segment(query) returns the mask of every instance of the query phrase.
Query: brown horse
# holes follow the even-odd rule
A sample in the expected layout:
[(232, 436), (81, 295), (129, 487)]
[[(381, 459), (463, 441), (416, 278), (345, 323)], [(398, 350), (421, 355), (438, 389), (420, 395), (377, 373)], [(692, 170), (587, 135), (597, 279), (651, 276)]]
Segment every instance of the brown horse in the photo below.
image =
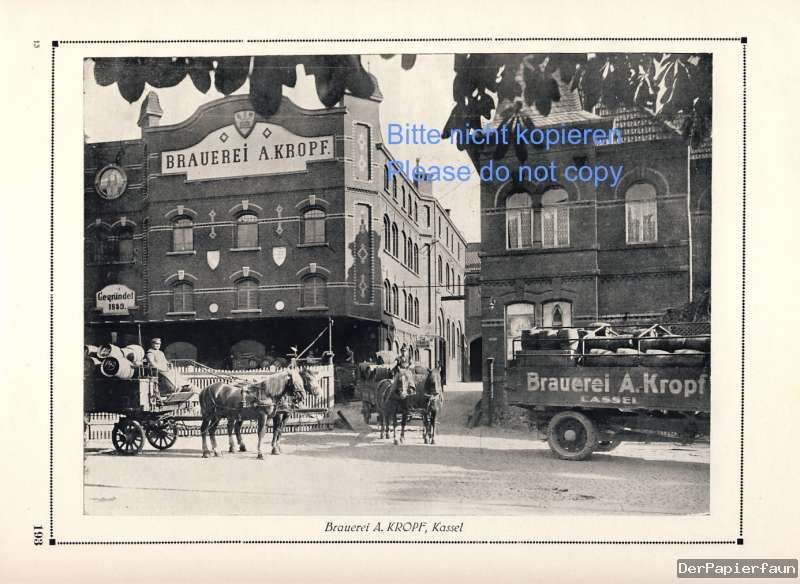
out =
[[(383, 380), (379, 382), (377, 388), (379, 419), (381, 428), (380, 438), (388, 438), (389, 420), (392, 420), (394, 444), (404, 443), (404, 432), (408, 416), (408, 399), (415, 394), (415, 380), (413, 371), (401, 368), (397, 370), (392, 380)], [(396, 435), (397, 419), (397, 413), (401, 413), (401, 434), (399, 442)]]
[(411, 408), (421, 410), (422, 414), (423, 428), (423, 439), (425, 444), (435, 444), (435, 429), (438, 413), (442, 410), (444, 402), (444, 393), (441, 381), (441, 377), (438, 369), (434, 368), (427, 372), (422, 381), (417, 384), (416, 394), (410, 398), (409, 402)]
[[(232, 432), (235, 432), (239, 451), (245, 452), (246, 448), (241, 438), (241, 426), (244, 419), (253, 419), (257, 420), (258, 442), (258, 459), (264, 459), (261, 448), (267, 419), (273, 418), (272, 454), (280, 454), (279, 442), (283, 427), (291, 409), (304, 400), (307, 391), (317, 397), (322, 393), (316, 376), (308, 370), (291, 369), (270, 375), (264, 380), (258, 383), (241, 387), (233, 386), (226, 382), (218, 382), (202, 390), (199, 396), (202, 418), (201, 429), (203, 457), (208, 458), (212, 451), (215, 456), (219, 456), (215, 436), (216, 430), (221, 418), (227, 418), (228, 424), (229, 452), (236, 452)], [(208, 450), (207, 439), (210, 439), (212, 450)]]

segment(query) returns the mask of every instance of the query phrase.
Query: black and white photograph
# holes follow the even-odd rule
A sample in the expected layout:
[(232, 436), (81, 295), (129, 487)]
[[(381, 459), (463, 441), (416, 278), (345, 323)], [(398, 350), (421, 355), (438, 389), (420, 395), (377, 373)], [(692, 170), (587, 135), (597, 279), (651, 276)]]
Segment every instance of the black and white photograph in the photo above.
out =
[[(367, 515), (371, 514), (512, 515), (544, 513), (697, 515), (709, 513), (711, 393), (712, 55), (707, 53), (539, 53), (292, 55), (88, 58), (84, 62), (84, 512), (88, 515)], [(361, 530), (364, 525), (332, 521), (327, 532)], [(454, 521), (441, 528), (458, 532), (463, 524)], [(653, 496), (665, 481), (676, 487)]]

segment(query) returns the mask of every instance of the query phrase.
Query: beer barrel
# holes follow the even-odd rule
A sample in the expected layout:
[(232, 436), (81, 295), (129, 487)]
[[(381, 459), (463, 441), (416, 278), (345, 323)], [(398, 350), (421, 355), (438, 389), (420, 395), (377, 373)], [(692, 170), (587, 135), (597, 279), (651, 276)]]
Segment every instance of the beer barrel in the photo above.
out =
[(134, 375), (134, 368), (130, 361), (126, 357), (111, 356), (104, 359), (103, 360), (100, 368), (103, 375), (107, 377), (114, 377), (122, 379), (131, 379)]
[(124, 359), (125, 357), (121, 348), (115, 345), (111, 344), (105, 344), (97, 347), (97, 357), (101, 359), (105, 359), (109, 357), (115, 357), (119, 358)]
[(144, 348), (139, 345), (132, 344), (127, 346), (122, 349), (124, 356), (133, 364), (138, 366), (142, 364), (145, 356), (145, 352)]

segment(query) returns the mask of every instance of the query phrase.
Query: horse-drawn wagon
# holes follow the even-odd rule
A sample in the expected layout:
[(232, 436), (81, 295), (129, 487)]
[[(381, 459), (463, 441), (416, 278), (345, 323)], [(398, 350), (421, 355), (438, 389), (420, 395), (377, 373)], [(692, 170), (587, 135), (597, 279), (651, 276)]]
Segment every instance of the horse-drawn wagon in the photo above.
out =
[(178, 427), (174, 411), (192, 397), (192, 392), (181, 392), (167, 396), (162, 396), (159, 391), (158, 377), (142, 367), (141, 372), (128, 380), (114, 377), (93, 376), (85, 380), (84, 412), (87, 417), (93, 414), (115, 414), (120, 417), (113, 425), (111, 436), (113, 446), (120, 454), (135, 455), (142, 451), (145, 440), (158, 450), (166, 450), (175, 444), (178, 436)]
[[(325, 417), (332, 403), (330, 393), (333, 375), (333, 367), (308, 365), (276, 370), (219, 371), (196, 362), (173, 362), (169, 370), (160, 373), (143, 363), (144, 350), (134, 351), (109, 345), (104, 347), (86, 347), (84, 374), (84, 412), (88, 430), (98, 420), (113, 424), (110, 437), (115, 448), (120, 454), (135, 455), (142, 451), (145, 440), (158, 450), (165, 450), (174, 445), (179, 435), (200, 435), (205, 438), (209, 433), (212, 445), (220, 418), (225, 419), (229, 438), (234, 427), (241, 446), (241, 433), (250, 433), (255, 429), (248, 425), (242, 429), (242, 421), (258, 420), (259, 452), (267, 418), (280, 421), (273, 428), (273, 449), (279, 451), (277, 443), (289, 417), (297, 420), (290, 428), (322, 426), (321, 418)], [(203, 394), (220, 387), (228, 389), (230, 404), (214, 403), (212, 407), (203, 408)], [(169, 383), (159, 383), (162, 375), (169, 375)], [(282, 397), (287, 397), (287, 391), (291, 398), (284, 407)]]
[(561, 459), (584, 460), (594, 452), (607, 452), (617, 447), (623, 440), (646, 441), (676, 441), (687, 443), (710, 434), (710, 335), (707, 324), (692, 323), (692, 328), (681, 331), (677, 325), (654, 325), (644, 329), (598, 324), (587, 329), (540, 329), (525, 332), (513, 345), (513, 357), (504, 370), (508, 404), (528, 409), (533, 423), (545, 433), (551, 450)]

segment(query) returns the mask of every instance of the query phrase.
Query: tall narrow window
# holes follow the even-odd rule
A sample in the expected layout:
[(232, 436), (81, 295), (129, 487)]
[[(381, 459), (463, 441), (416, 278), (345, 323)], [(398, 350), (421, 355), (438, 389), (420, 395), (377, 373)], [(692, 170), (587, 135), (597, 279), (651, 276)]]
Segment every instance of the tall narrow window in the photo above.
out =
[(402, 258), (403, 264), (407, 264), (408, 260), (408, 248), (407, 246), (408, 242), (407, 237), (405, 231), (402, 231)]
[(447, 263), (445, 267), (446, 283), (446, 290), (450, 290), (451, 286), (450, 269), (449, 263), (448, 265)]
[(557, 188), (546, 191), (542, 196), (542, 246), (546, 248), (569, 246), (569, 217), (568, 194), (564, 189)]
[(392, 192), (393, 198), (396, 202), (397, 200), (397, 177), (393, 175), (392, 180)]
[(403, 317), (405, 320), (409, 320), (408, 311), (408, 297), (405, 291), (405, 290), (402, 291), (403, 303)]
[(98, 225), (93, 231), (93, 236), (91, 241), (92, 247), (92, 255), (94, 263), (103, 263), (108, 262), (111, 258), (111, 242), (109, 229), (103, 225)]
[(250, 310), (258, 308), (258, 286), (257, 282), (251, 279), (244, 279), (237, 282), (236, 287), (236, 305), (238, 310)]
[(252, 248), (258, 246), (258, 217), (253, 213), (245, 213), (238, 216), (237, 221), (235, 246), (238, 248)]
[(419, 324), (419, 301), (417, 297), (415, 297), (414, 302), (414, 320), (415, 324)]
[(392, 313), (399, 316), (399, 302), (398, 289), (396, 285), (392, 285)]
[(637, 183), (628, 188), (625, 195), (626, 219), (626, 243), (648, 243), (657, 241), (657, 203), (655, 187), (646, 183)]
[(390, 221), (388, 215), (384, 215), (383, 221), (384, 223), (384, 251), (391, 251), (391, 244), (390, 225)]
[(388, 191), (389, 189), (389, 168), (388, 163), (384, 165), (384, 190)]
[(134, 261), (134, 247), (133, 232), (131, 228), (127, 227), (123, 227), (117, 231), (116, 240), (116, 251), (115, 255), (116, 261), (127, 263)]
[(399, 252), (398, 243), (398, 228), (396, 223), (392, 223), (391, 232), (392, 230), (392, 254), (396, 257), (398, 257), (398, 250)]
[(318, 275), (310, 275), (303, 279), (302, 286), (302, 303), (304, 307), (325, 307), (327, 302), (326, 293), (326, 282), (324, 278)]
[(325, 212), (319, 209), (312, 209), (305, 212), (303, 216), (304, 220), (304, 233), (303, 242), (306, 244), (318, 244), (325, 243), (326, 239), (325, 228)]
[(457, 281), (456, 294), (461, 294), (462, 292), (461, 280), (461, 276), (459, 274), (457, 277)]
[(194, 310), (193, 305), (193, 288), (191, 284), (187, 282), (180, 282), (173, 287), (173, 291), (172, 300), (173, 298), (172, 309), (173, 312), (191, 312)]
[(189, 251), (193, 250), (193, 221), (187, 217), (179, 217), (173, 223), (173, 251), (179, 252), (182, 251)]
[(438, 259), (437, 271), (438, 275), (438, 284), (441, 286), (443, 283), (443, 265), (441, 256), (439, 256)]
[(385, 279), (384, 284), (384, 311), (391, 313), (391, 307), (392, 309), (391, 300), (391, 286), (389, 281)]
[(419, 249), (417, 244), (414, 244), (413, 249), (413, 268), (416, 273), (419, 273)]
[(509, 196), (506, 200), (506, 219), (507, 245), (508, 249), (520, 249), (532, 247), (532, 217), (531, 198), (529, 194), (525, 192), (518, 192)]
[(535, 327), (535, 305), (532, 303), (513, 303), (506, 306), (506, 321), (505, 326), (507, 349), (507, 358), (512, 360), (514, 349), (520, 349), (518, 342), (515, 346), (514, 341), (521, 338), (523, 329), (524, 331)]

